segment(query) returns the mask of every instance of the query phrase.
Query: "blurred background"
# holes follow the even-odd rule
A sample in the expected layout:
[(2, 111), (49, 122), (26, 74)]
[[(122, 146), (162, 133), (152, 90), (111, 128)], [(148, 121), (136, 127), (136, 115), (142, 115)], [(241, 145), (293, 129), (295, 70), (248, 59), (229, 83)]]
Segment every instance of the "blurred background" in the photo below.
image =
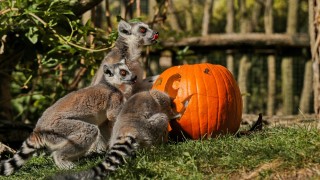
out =
[(33, 125), (41, 115), (43, 111), (58, 99), (71, 91), (87, 86), (90, 82), (100, 63), (117, 37), (117, 27), (119, 16), (129, 21), (138, 20), (145, 22), (160, 33), (159, 41), (156, 45), (145, 48), (140, 61), (144, 64), (146, 76), (159, 74), (167, 68), (176, 65), (208, 62), (225, 66), (231, 71), (238, 83), (242, 94), (244, 106), (243, 114), (286, 115), (309, 114), (314, 112), (313, 108), (312, 65), (310, 47), (308, 11), (309, 11), (308, 0), (81, 0), (75, 1), (57, 0), (53, 1), (43, 0), (28, 1), (24, 0), (8, 1), (0, 1), (0, 35), (1, 39), (0, 58), (0, 126), (4, 134), (6, 127), (10, 127), (14, 124), (28, 124)]

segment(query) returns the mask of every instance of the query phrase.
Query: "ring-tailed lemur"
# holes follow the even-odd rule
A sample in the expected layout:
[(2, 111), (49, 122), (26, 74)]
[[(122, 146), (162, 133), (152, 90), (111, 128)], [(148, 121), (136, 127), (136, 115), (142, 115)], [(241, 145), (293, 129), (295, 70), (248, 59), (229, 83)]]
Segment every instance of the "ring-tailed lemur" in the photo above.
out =
[(103, 65), (107, 63), (110, 64), (117, 63), (121, 59), (127, 59), (127, 64), (130, 70), (136, 74), (138, 78), (137, 77), (137, 82), (134, 86), (134, 93), (143, 90), (147, 90), (151, 89), (153, 82), (156, 78), (150, 78), (143, 80), (143, 70), (140, 61), (137, 59), (140, 57), (143, 46), (151, 45), (156, 43), (159, 35), (159, 33), (149, 28), (147, 24), (140, 22), (129, 23), (123, 20), (121, 20), (118, 25), (118, 37), (115, 43), (115, 45), (107, 55), (102, 62), (91, 83), (91, 85), (97, 84), (103, 76)]
[(108, 141), (112, 132), (106, 132), (109, 125), (112, 126), (124, 103), (125, 99), (122, 92), (131, 87), (135, 82), (137, 77), (128, 68), (124, 60), (114, 64), (103, 66), (104, 76), (97, 85), (84, 88), (70, 93), (60, 99), (50, 107), (44, 111), (43, 115), (39, 119), (32, 133), (23, 143), (19, 151), (10, 159), (1, 162), (0, 167), (0, 175), (9, 175), (19, 168), (30, 158), (32, 154), (43, 148), (47, 149), (52, 153), (55, 163), (59, 168), (66, 169), (72, 168), (74, 165), (72, 161), (84, 155), (90, 151), (106, 151)]
[(165, 93), (157, 90), (151, 90), (137, 93), (130, 97), (123, 107), (119, 114), (115, 123), (110, 141), (109, 149), (105, 160), (96, 166), (87, 171), (80, 172), (74, 174), (58, 175), (52, 178), (55, 179), (99, 179), (111, 172), (115, 171), (118, 167), (124, 163), (124, 158), (127, 156), (132, 156), (138, 148), (142, 148), (149, 147), (167, 140), (167, 128), (169, 119), (180, 117), (172, 108), (173, 103), (169, 96)]

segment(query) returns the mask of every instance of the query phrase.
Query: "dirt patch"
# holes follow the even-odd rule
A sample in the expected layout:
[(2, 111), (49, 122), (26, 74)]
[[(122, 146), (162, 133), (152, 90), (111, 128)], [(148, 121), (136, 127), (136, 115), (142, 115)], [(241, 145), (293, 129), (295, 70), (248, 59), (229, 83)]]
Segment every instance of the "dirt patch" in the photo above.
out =
[(283, 170), (281, 170), (281, 164), (282, 164), (280, 160), (274, 160), (274, 161), (267, 163), (263, 164), (251, 171), (247, 171), (243, 170), (243, 172), (233, 173), (229, 179), (234, 180), (251, 180), (262, 179), (281, 180), (303, 180), (316, 179), (320, 179), (320, 165), (318, 164), (313, 164), (301, 169)]
[[(298, 126), (315, 127), (319, 129), (320, 129), (320, 121), (315, 114), (310, 114), (306, 115), (299, 115), (279, 116), (263, 116), (263, 123), (264, 127), (269, 127), (282, 126), (286, 127), (293, 126)], [(242, 121), (241, 126), (244, 127), (251, 126), (257, 121), (258, 117), (258, 115), (248, 114), (243, 114), (242, 117)]]
[(275, 169), (281, 165), (281, 162), (279, 160), (275, 160), (269, 163), (266, 163), (260, 166), (254, 170), (250, 172), (246, 172), (241, 174), (240, 177), (240, 179), (247, 180), (251, 179), (255, 179), (258, 178), (263, 171), (266, 171)]
[(320, 165), (318, 164), (313, 164), (315, 165), (310, 165), (310, 167), (308, 167), (301, 169), (293, 170), (289, 171), (279, 172), (276, 173), (271, 176), (271, 179), (275, 179), (298, 180), (315, 179), (320, 179)]

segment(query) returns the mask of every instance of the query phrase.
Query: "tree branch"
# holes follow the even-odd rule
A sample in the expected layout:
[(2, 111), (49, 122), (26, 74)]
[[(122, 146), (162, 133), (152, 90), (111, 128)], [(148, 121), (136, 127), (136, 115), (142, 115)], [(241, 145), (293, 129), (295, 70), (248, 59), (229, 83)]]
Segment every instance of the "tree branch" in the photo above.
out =
[(73, 3), (69, 5), (73, 6), (72, 7), (72, 11), (74, 12), (74, 14), (78, 16), (81, 15), (87, 11), (91, 9), (103, 1), (101, 0), (78, 0)]
[(232, 47), (253, 46), (259, 47), (264, 46), (274, 46), (297, 47), (309, 47), (310, 43), (309, 42), (310, 40), (308, 34), (297, 34), (293, 35), (283, 34), (275, 34), (253, 33), (248, 33), (246, 34), (211, 34), (207, 36), (183, 38), (179, 40), (169, 40), (161, 42), (161, 46), (162, 45), (167, 48), (172, 47), (194, 46), (203, 47), (201, 46), (224, 47)]

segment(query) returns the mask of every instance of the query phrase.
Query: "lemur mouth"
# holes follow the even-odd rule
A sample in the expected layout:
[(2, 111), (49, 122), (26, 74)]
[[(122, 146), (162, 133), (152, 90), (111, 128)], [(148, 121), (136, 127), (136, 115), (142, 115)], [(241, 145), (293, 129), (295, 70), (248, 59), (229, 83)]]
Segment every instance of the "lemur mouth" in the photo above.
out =
[(152, 41), (154, 43), (156, 43), (158, 38), (159, 38), (159, 34), (160, 33), (156, 32), (153, 34)]
[(137, 76), (134, 77), (130, 80), (127, 81), (127, 84), (135, 84), (137, 81)]

